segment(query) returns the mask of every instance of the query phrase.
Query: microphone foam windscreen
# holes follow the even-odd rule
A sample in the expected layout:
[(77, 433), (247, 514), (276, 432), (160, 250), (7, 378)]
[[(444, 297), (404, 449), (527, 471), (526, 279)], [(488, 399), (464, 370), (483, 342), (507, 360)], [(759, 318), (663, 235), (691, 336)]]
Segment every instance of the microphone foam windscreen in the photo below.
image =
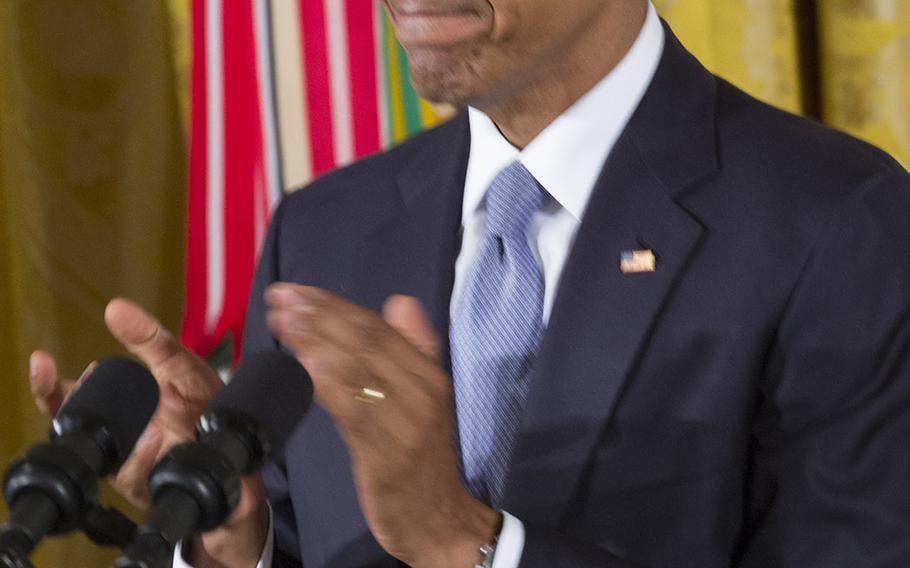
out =
[(296, 359), (280, 351), (262, 351), (244, 357), (239, 367), (226, 386), (217, 393), (209, 403), (207, 410), (212, 411), (227, 408), (240, 411), (258, 422), (268, 436), (273, 455), (281, 453), (286, 442), (310, 406), (313, 396), (313, 388), (310, 376)]
[(58, 417), (64, 415), (90, 417), (101, 422), (113, 439), (118, 451), (117, 462), (122, 463), (129, 454), (154, 413), (159, 401), (159, 390), (156, 380), (144, 366), (128, 358), (113, 357), (103, 359), (72, 395), (60, 411)]

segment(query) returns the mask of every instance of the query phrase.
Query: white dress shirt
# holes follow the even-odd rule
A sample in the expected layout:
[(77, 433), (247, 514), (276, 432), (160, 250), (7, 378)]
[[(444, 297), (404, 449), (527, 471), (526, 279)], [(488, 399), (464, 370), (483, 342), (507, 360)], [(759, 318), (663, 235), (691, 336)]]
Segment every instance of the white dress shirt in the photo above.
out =
[[(462, 219), (462, 247), (456, 262), (455, 282), (450, 306), (454, 307), (463, 289), (481, 240), (485, 223), (485, 196), (488, 186), (499, 172), (515, 160), (520, 161), (548, 193), (541, 210), (532, 218), (527, 231), (528, 242), (541, 270), (544, 282), (543, 321), (548, 322), (564, 265), (568, 257), (594, 186), (608, 156), (651, 83), (663, 51), (664, 31), (655, 8), (651, 4), (644, 25), (631, 49), (613, 70), (572, 106), (550, 124), (522, 150), (511, 145), (502, 135), (491, 119), (477, 109), (469, 108), (471, 144), (466, 174)], [(493, 568), (518, 568), (524, 544), (524, 527), (520, 521), (503, 510), (504, 524), (499, 537)]]
[[(521, 151), (511, 145), (487, 116), (477, 109), (469, 108), (471, 144), (466, 174), (462, 219), (463, 236), (461, 249), (456, 261), (455, 281), (450, 305), (454, 306), (462, 290), (478, 248), (485, 224), (485, 193), (490, 183), (500, 171), (515, 160), (520, 161), (549, 194), (542, 208), (532, 219), (527, 234), (530, 247), (542, 272), (544, 283), (543, 320), (548, 322), (561, 274), (593, 189), (605, 161), (644, 95), (654, 76), (663, 51), (664, 31), (655, 8), (649, 4), (648, 15), (640, 33), (630, 50), (613, 70), (572, 106), (550, 124)], [(518, 568), (524, 546), (525, 530), (521, 521), (503, 511), (504, 523), (498, 541), (493, 568)], [(273, 541), (270, 535), (257, 568), (271, 568)], [(178, 545), (174, 560), (173, 568), (192, 568), (183, 559)]]

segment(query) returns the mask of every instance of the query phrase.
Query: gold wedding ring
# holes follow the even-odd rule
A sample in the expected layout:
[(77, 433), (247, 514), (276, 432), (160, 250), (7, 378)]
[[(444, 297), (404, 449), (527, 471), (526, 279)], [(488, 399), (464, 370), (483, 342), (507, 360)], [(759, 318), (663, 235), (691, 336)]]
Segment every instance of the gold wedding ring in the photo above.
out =
[(386, 394), (382, 391), (366, 387), (362, 387), (354, 397), (357, 401), (368, 404), (375, 404), (375, 403), (386, 399)]

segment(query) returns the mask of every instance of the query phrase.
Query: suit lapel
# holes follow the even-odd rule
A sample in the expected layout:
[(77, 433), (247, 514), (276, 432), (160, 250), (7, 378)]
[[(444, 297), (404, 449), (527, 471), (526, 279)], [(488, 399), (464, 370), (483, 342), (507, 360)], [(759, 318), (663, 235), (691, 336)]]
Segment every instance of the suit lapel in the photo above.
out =
[[(531, 385), (514, 453), (503, 508), (529, 523), (553, 527), (558, 526), (627, 383), (634, 375), (635, 365), (666, 302), (703, 235), (702, 225), (678, 204), (675, 196), (717, 170), (713, 125), (714, 79), (689, 56), (667, 30), (667, 47), (651, 87), (607, 161), (593, 193), (562, 276), (549, 325), (531, 377)], [(620, 269), (621, 251), (651, 249), (658, 259), (655, 272), (625, 274)]]
[(437, 134), (441, 144), (425, 143), (421, 151), (397, 177), (402, 203), (400, 210), (377, 229), (369, 233), (359, 249), (354, 281), (357, 300), (370, 309), (379, 310), (387, 296), (394, 294), (407, 294), (419, 299), (433, 322), (443, 344), (447, 346), (449, 318), (449, 304), (454, 278), (454, 266), (460, 243), (459, 232), (467, 157), (470, 145), (467, 115), (463, 112), (445, 127), (445, 135)]

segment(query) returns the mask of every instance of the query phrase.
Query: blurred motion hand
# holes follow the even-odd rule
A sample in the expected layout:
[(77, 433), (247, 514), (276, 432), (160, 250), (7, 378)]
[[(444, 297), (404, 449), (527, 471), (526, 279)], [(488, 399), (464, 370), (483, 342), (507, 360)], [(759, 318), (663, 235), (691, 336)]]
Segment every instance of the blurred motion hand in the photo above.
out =
[[(149, 368), (157, 381), (160, 391), (160, 401), (156, 413), (125, 463), (110, 481), (114, 488), (141, 510), (149, 507), (147, 480), (152, 467), (173, 445), (196, 438), (194, 427), (206, 404), (223, 384), (212, 368), (203, 360), (185, 348), (153, 317), (136, 304), (126, 299), (115, 298), (107, 306), (104, 316), (106, 324), (112, 335)], [(228, 547), (230, 555), (240, 558), (254, 554), (257, 560), (264, 540), (268, 519), (262, 482), (257, 477), (244, 480), (241, 502), (224, 529), (220, 529), (211, 535), (212, 548), (224, 549), (225, 532), (235, 527), (239, 533), (229, 536), (233, 543), (249, 550), (247, 554), (233, 546)], [(30, 384), (37, 408), (49, 418), (57, 412), (74, 389), (93, 369), (95, 364), (91, 364), (77, 381), (60, 379), (53, 356), (38, 350), (30, 356)], [(206, 561), (200, 560), (199, 566), (204, 566)]]
[(452, 380), (439, 365), (440, 340), (417, 298), (390, 296), (381, 316), (318, 288), (281, 283), (272, 285), (265, 294), (268, 305), (267, 323), (276, 337), (294, 352), (312, 376), (316, 400), (331, 416), (350, 452), (355, 484), (363, 514), (375, 538), (387, 552), (411, 566), (437, 568), (471, 566), (478, 560), (478, 549), (498, 532), (501, 515), (472, 497), (461, 481), (455, 444), (455, 419)]

